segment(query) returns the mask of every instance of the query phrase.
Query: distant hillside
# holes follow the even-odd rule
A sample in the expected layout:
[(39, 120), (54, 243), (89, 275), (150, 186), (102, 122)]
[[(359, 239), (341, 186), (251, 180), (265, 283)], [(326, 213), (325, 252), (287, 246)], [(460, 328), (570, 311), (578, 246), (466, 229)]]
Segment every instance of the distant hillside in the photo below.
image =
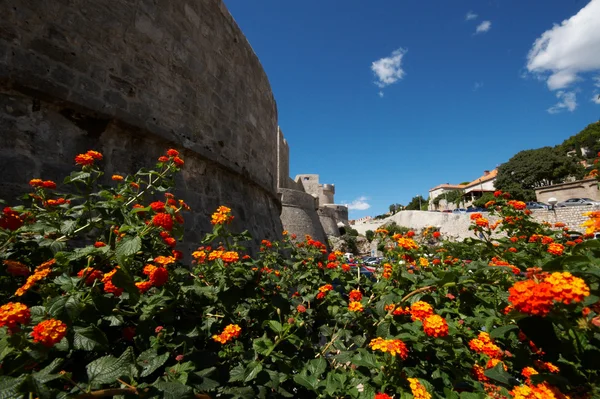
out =
[(600, 121), (598, 121), (589, 125), (580, 132), (567, 139), (561, 144), (558, 147), (562, 149), (566, 152), (575, 150), (577, 152), (577, 156), (586, 159), (594, 158), (600, 150)]

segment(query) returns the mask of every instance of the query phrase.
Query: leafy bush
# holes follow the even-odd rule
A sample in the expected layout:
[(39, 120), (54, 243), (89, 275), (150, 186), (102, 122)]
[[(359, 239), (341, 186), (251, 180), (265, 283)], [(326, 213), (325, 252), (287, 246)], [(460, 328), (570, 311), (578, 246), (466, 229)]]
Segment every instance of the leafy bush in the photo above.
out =
[[(65, 183), (77, 187), (82, 195), (58, 195), (54, 182), (33, 180), (29, 206), (6, 207), (0, 219), (0, 296), (0, 397), (87, 398), (118, 396), (130, 398), (389, 398), (529, 398), (598, 397), (600, 376), (599, 240), (570, 240), (560, 226), (539, 225), (531, 219), (523, 203), (498, 197), (491, 213), (501, 217), (502, 223), (492, 224), (480, 214), (471, 214), (473, 232), (484, 236), (461, 244), (421, 245), (414, 240), (415, 232), (395, 233), (379, 229), (375, 235), (388, 238), (383, 266), (370, 278), (345, 263), (342, 253), (328, 253), (324, 245), (307, 236), (302, 242), (286, 235), (280, 243), (263, 240), (257, 257), (251, 258), (241, 244), (249, 239), (248, 233), (230, 231), (231, 210), (223, 205), (212, 216), (213, 231), (200, 242), (191, 265), (184, 265), (181, 253), (173, 249), (181, 235), (185, 202), (170, 195), (174, 175), (184, 163), (175, 150), (169, 150), (152, 171), (143, 170), (129, 177), (113, 176), (114, 184), (108, 187), (99, 186), (101, 154), (92, 151), (75, 158), (82, 168), (65, 179)], [(590, 214), (588, 234), (595, 232), (600, 212)], [(493, 230), (506, 236), (492, 241)], [(431, 239), (441, 240), (440, 232), (431, 232)]]
[(373, 239), (375, 234), (374, 233), (372, 230), (368, 230), (365, 232), (365, 236), (369, 242), (372, 242)]

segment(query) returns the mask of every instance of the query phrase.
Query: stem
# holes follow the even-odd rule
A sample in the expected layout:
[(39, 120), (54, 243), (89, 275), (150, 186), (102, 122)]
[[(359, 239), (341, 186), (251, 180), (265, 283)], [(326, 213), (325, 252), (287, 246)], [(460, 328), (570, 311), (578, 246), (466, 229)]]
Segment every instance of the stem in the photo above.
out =
[(159, 174), (153, 182), (152, 179), (152, 175), (149, 176), (149, 181), (147, 187), (143, 190), (141, 191), (135, 196), (126, 203), (125, 206), (126, 207), (135, 201), (140, 197), (153, 186), (153, 184), (157, 182), (159, 178), (162, 178), (169, 170), (168, 166), (163, 172)]
[(431, 289), (435, 289), (435, 286), (426, 286), (421, 288), (420, 288), (413, 291), (408, 294), (404, 297), (402, 298), (400, 302), (404, 302), (405, 301), (409, 298), (419, 293), (427, 291)]

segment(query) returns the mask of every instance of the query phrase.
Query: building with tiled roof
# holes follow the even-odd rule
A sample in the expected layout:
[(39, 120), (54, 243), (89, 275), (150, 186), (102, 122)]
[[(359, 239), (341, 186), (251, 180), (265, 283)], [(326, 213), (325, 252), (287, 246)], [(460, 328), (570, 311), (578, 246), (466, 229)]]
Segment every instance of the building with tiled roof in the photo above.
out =
[(460, 190), (463, 196), (461, 207), (467, 207), (487, 192), (494, 192), (495, 190), (494, 184), (499, 170), (495, 169), (491, 171), (486, 170), (483, 175), (472, 181), (467, 184), (461, 185), (454, 185), (447, 183), (438, 185), (429, 190), (429, 210), (449, 210), (457, 208), (456, 204), (448, 203), (444, 198), (434, 202), (434, 199), (451, 191)]

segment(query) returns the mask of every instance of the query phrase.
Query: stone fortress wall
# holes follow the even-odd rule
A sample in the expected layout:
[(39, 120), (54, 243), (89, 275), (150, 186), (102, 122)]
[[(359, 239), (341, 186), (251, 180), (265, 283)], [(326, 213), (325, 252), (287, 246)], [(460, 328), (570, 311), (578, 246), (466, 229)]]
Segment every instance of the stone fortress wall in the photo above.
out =
[(0, 186), (0, 197), (10, 201), (27, 190), (30, 178), (59, 179), (74, 169), (73, 156), (89, 149), (101, 151), (105, 157), (103, 164), (107, 175), (128, 172), (153, 165), (157, 157), (170, 147), (179, 149), (186, 162), (178, 181), (179, 193), (190, 205), (193, 211), (186, 219), (186, 242), (196, 246), (202, 233), (211, 230), (210, 215), (219, 204), (230, 206), (236, 217), (233, 228), (247, 228), (257, 240), (278, 238), (282, 230), (280, 218), (281, 204), (278, 194), (278, 136), (276, 104), (266, 75), (256, 55), (221, 0), (156, 2), (116, 0), (31, 2), (26, 0), (0, 1), (0, 168), (4, 174)]

